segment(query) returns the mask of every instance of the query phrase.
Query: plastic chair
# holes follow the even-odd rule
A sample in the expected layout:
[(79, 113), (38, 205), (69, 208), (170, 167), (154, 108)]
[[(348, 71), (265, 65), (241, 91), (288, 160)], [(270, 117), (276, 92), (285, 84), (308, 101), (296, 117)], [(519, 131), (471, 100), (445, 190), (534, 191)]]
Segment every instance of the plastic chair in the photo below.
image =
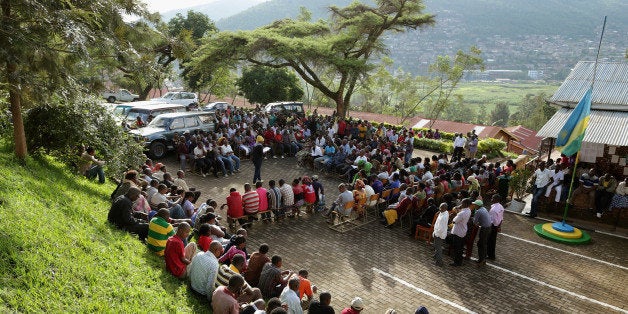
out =
[(430, 244), (433, 237), (434, 225), (438, 216), (438, 211), (434, 216), (430, 227), (420, 226), (422, 225), (417, 225), (417, 227), (415, 233), (415, 239), (420, 240), (426, 240), (426, 244)]

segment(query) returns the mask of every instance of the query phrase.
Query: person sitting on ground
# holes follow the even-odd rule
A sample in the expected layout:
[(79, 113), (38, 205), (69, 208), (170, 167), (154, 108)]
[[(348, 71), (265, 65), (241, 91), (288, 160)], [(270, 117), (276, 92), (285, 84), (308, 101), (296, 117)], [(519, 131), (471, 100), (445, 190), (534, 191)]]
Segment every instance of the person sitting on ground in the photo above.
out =
[(299, 286), (300, 282), (298, 278), (293, 278), (289, 280), (287, 287), (285, 287), (280, 295), (280, 300), (283, 302), (281, 303), (286, 305), (289, 314), (302, 314), (303, 312), (298, 294)]
[(248, 265), (247, 270), (244, 276), (247, 282), (251, 284), (252, 287), (257, 287), (259, 282), (259, 278), (261, 274), (262, 269), (266, 263), (271, 261), (267, 254), (269, 250), (269, 245), (265, 243), (259, 247), (258, 251), (253, 253), (248, 261)]
[[(215, 283), (216, 288), (217, 287), (228, 285), (230, 278), (237, 275), (243, 276), (246, 270), (246, 261), (244, 255), (237, 254), (233, 256), (230, 265), (223, 264), (219, 268)], [(240, 304), (247, 303), (263, 298), (260, 289), (251, 287), (245, 280), (239, 295), (237, 299)]]
[[(298, 278), (300, 282), (299, 284), (299, 288), (298, 292), (300, 301), (302, 300), (301, 304), (303, 309), (308, 309), (309, 305), (312, 300), (313, 296), (317, 291), (317, 287), (311, 284), (310, 280), (308, 279), (309, 273), (306, 269), (301, 269), (298, 273)], [(307, 298), (304, 300), (304, 296)]]
[(161, 163), (157, 163), (154, 168), (153, 175), (153, 177), (160, 181), (160, 182), (164, 181), (164, 175), (166, 172), (166, 167), (165, 165)]
[(243, 287), (245, 283), (244, 278), (240, 275), (236, 274), (230, 278), (227, 286), (219, 286), (213, 293), (211, 306), (212, 304), (213, 313), (228, 314), (240, 314), (240, 308), (238, 298)]
[(219, 259), (220, 264), (221, 263), (226, 264), (230, 263), (232, 258), (237, 254), (240, 254), (244, 256), (247, 256), (246, 252), (242, 251), (246, 246), (246, 239), (247, 238), (242, 235), (237, 235), (235, 239), (234, 245), (229, 248)]
[(270, 298), (266, 304), (266, 307), (264, 312), (256, 313), (254, 314), (267, 314), (274, 313), (272, 312), (276, 309), (286, 311), (282, 308), (282, 304), (278, 297), (272, 297), (274, 298)]
[(199, 236), (197, 242), (198, 247), (202, 252), (206, 252), (209, 248), (210, 245), (213, 241), (211, 237), (211, 233), (212, 227), (209, 223), (204, 223), (199, 227), (198, 232)]
[(103, 168), (105, 161), (99, 160), (95, 157), (95, 148), (89, 147), (80, 155), (81, 161), (79, 164), (79, 172), (90, 180), (97, 176), (98, 178), (98, 182), (101, 184), (105, 183), (105, 176)]
[(283, 271), (281, 270), (282, 262), (282, 257), (275, 255), (271, 258), (271, 262), (265, 264), (260, 275), (259, 283), (258, 287), (259, 287), (265, 299), (274, 297), (278, 297), (283, 289), (287, 284), (289, 279), (293, 274), (293, 272), (288, 270)]
[(209, 246), (208, 252), (201, 252), (195, 255), (188, 267), (191, 288), (196, 292), (207, 297), (211, 301), (213, 291), (215, 290), (215, 283), (220, 265), (217, 259), (223, 253), (223, 247), (217, 242), (212, 242)]
[(148, 223), (146, 222), (147, 216), (141, 213), (133, 211), (133, 202), (139, 198), (141, 191), (135, 187), (131, 187), (126, 194), (118, 197), (113, 203), (108, 214), (108, 221), (113, 224), (118, 228), (137, 235), (142, 242), (144, 242), (148, 234)]
[(328, 292), (322, 292), (319, 296), (319, 301), (315, 300), (310, 303), (308, 310), (308, 314), (335, 314), (334, 308), (330, 306), (331, 302), (331, 294)]
[(364, 308), (364, 304), (362, 298), (358, 297), (355, 297), (351, 302), (350, 307), (346, 308), (342, 310), (341, 314), (356, 314), (361, 313), (361, 312)]
[(227, 233), (225, 228), (219, 225), (217, 221), (217, 217), (214, 213), (210, 212), (203, 215), (199, 221), (200, 225), (205, 224), (209, 224), (210, 228), (210, 234), (209, 236), (213, 242), (214, 241), (220, 242), (224, 246), (229, 244), (231, 236)]
[(199, 221), (201, 216), (205, 215), (207, 213), (214, 213), (216, 208), (217, 208), (217, 204), (216, 201), (210, 198), (198, 208), (196, 217), (196, 221), (194, 223), (195, 227), (197, 225), (201, 226), (200, 225)]
[(175, 233), (173, 226), (169, 223), (170, 213), (167, 209), (163, 208), (158, 210), (156, 215), (152, 218), (149, 224), (149, 228), (147, 240), (147, 247), (158, 256), (163, 256), (165, 248), (168, 238), (174, 235)]
[(173, 275), (178, 278), (185, 278), (187, 275), (187, 267), (196, 253), (197, 248), (196, 243), (192, 242), (186, 245), (187, 239), (192, 229), (188, 223), (181, 223), (178, 227), (176, 234), (168, 239), (166, 245), (164, 253), (167, 270)]

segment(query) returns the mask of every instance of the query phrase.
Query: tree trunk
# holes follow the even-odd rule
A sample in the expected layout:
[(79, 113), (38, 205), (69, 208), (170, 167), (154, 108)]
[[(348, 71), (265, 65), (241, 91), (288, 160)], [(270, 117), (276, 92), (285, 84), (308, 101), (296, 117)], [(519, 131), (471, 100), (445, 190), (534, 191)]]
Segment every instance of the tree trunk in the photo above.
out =
[(147, 100), (148, 95), (152, 89), (153, 88), (153, 84), (148, 84), (139, 94), (139, 99), (142, 100)]
[(335, 100), (336, 102), (336, 113), (337, 117), (340, 117), (345, 118), (346, 116), (347, 107), (344, 101), (343, 95), (340, 93), (339, 93)]
[(27, 149), (26, 140), (21, 110), (21, 100), (19, 83), (17, 77), (17, 65), (11, 62), (7, 62), (6, 76), (9, 87), (9, 93), (10, 107), (13, 123), (13, 131), (15, 146), (15, 155), (23, 162), (27, 155)]

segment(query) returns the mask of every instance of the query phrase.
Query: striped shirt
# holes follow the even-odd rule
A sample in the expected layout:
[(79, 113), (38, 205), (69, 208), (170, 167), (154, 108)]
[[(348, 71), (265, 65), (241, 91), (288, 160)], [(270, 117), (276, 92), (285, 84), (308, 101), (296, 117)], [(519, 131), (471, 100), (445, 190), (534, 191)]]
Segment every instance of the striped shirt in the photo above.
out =
[(268, 189), (269, 199), (269, 209), (273, 210), (278, 209), (281, 207), (282, 200), (282, 196), (280, 190), (276, 187), (274, 188), (270, 188)]
[[(229, 265), (222, 264), (219, 268), (215, 283), (215, 287), (217, 288), (221, 286), (228, 286), (229, 280), (232, 276), (236, 274)], [(244, 290), (251, 290), (251, 288), (249, 284), (245, 281), (245, 282), (242, 288), (244, 292)]]
[(147, 240), (147, 245), (150, 250), (155, 253), (159, 256), (163, 256), (167, 240), (171, 236), (175, 234), (174, 230), (171, 224), (166, 221), (166, 220), (159, 216), (155, 216), (149, 223), (149, 230)]
[(256, 190), (252, 190), (247, 192), (242, 195), (242, 200), (245, 214), (249, 214), (256, 213), (259, 209), (259, 196)]

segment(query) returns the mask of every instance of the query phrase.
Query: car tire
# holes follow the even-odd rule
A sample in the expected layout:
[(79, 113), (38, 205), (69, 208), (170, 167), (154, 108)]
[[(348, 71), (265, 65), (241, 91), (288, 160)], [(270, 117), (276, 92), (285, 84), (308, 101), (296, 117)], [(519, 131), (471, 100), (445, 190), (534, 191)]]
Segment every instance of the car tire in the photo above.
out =
[(107, 99), (108, 102), (111, 103), (115, 103), (116, 99), (114, 96), (109, 96)]
[(166, 146), (161, 142), (153, 142), (150, 146), (149, 150), (149, 154), (150, 154), (152, 158), (157, 159), (163, 158), (165, 156), (166, 152)]

